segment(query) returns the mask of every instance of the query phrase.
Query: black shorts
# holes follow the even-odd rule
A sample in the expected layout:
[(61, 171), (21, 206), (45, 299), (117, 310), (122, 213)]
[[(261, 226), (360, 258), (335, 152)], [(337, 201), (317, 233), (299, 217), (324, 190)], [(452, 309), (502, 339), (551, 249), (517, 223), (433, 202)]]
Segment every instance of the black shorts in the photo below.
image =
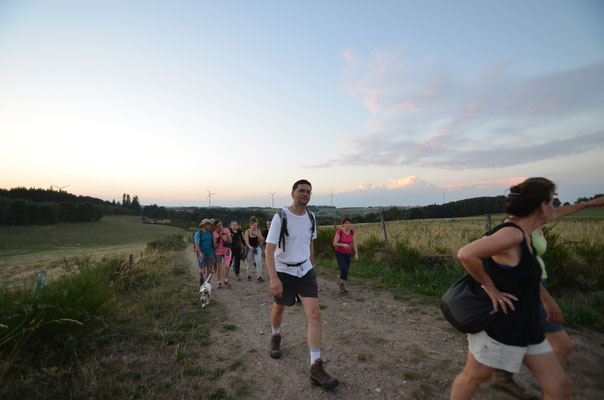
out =
[(283, 292), (281, 298), (274, 296), (274, 302), (281, 305), (288, 306), (293, 306), (297, 295), (303, 297), (318, 298), (318, 287), (314, 267), (301, 278), (292, 275), (280, 272), (277, 272), (278, 277), (282, 283), (283, 287)]

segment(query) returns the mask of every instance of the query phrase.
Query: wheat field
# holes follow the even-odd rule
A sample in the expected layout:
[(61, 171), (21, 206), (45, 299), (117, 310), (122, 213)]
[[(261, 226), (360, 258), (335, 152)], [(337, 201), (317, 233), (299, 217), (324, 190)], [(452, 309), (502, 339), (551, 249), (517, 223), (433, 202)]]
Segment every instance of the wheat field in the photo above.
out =
[[(410, 247), (419, 250), (422, 254), (437, 255), (455, 255), (459, 248), (483, 235), (486, 229), (486, 217), (471, 217), (446, 220), (442, 219), (407, 220), (386, 222), (386, 229), (389, 245), (394, 245), (398, 242), (406, 242)], [(568, 219), (552, 222), (548, 224), (552, 231), (560, 236), (559, 242), (570, 243), (584, 242), (592, 246), (604, 245), (604, 220)], [(383, 236), (381, 223), (353, 224), (353, 228), (356, 232), (358, 243), (362, 243), (374, 236), (382, 240)], [(492, 227), (496, 226), (505, 215), (492, 216)]]

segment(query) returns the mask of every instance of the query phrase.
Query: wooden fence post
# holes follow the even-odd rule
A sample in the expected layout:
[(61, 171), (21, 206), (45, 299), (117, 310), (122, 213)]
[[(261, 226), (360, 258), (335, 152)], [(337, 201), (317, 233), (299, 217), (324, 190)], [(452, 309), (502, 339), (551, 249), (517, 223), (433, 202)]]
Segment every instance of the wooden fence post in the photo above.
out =
[(382, 226), (384, 239), (385, 247), (387, 250), (388, 248), (388, 242), (386, 229), (385, 225), (385, 221), (384, 210), (382, 209), (380, 209), (380, 213)]
[(133, 262), (133, 256), (131, 253), (129, 256), (129, 266), (132, 266)]

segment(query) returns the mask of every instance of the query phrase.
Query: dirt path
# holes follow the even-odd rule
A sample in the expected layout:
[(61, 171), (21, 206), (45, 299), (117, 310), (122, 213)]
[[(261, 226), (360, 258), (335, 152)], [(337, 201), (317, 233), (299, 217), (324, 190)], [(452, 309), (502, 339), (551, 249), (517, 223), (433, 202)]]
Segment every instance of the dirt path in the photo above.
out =
[[(328, 362), (326, 370), (341, 381), (340, 386), (330, 393), (310, 386), (308, 376), (309, 355), (306, 338), (306, 320), (301, 306), (288, 307), (284, 314), (282, 329), (282, 358), (274, 361), (268, 353), (271, 332), (269, 319), (272, 302), (265, 270), (265, 282), (258, 283), (254, 272), (250, 283), (245, 278), (245, 267), (242, 267), (242, 281), (237, 281), (231, 271), (232, 289), (216, 289), (216, 279), (212, 280), (214, 290), (209, 312), (214, 307), (225, 315), (220, 319), (231, 329), (214, 329), (213, 342), (205, 356), (209, 363), (228, 362), (239, 367), (224, 372), (216, 382), (217, 386), (228, 388), (234, 380), (246, 386), (245, 399), (325, 399), (330, 398), (355, 399), (448, 399), (452, 382), (465, 363), (467, 343), (464, 335), (457, 332), (443, 319), (437, 307), (422, 301), (419, 296), (411, 295), (401, 301), (397, 300), (387, 291), (373, 288), (371, 283), (357, 278), (350, 279), (348, 296), (340, 296), (337, 291), (337, 275), (331, 271), (318, 269), (319, 297), (322, 311), (323, 329), (322, 356)], [(593, 332), (582, 332), (571, 335), (576, 348), (570, 359), (568, 369), (575, 388), (573, 399), (604, 399), (604, 336)], [(475, 395), (475, 399), (512, 399), (510, 395), (494, 389), (487, 382)], [(523, 386), (539, 394), (539, 386), (525, 367), (516, 378)], [(198, 279), (198, 269), (194, 253), (189, 247), (187, 253), (191, 263), (191, 274)]]

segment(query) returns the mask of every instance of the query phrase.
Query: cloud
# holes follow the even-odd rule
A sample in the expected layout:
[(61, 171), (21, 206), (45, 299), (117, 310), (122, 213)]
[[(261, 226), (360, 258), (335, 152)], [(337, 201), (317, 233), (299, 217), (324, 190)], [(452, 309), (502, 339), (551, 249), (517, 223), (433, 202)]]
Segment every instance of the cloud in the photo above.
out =
[(556, 71), (528, 77), (515, 76), (512, 72), (512, 63), (507, 61), (488, 66), (469, 79), (460, 79), (451, 68), (431, 63), (417, 64), (407, 59), (402, 47), (389, 51), (374, 51), (364, 63), (357, 53), (345, 53), (346, 66), (343, 71), (343, 92), (359, 98), (372, 115), (367, 125), (374, 130), (368, 134), (347, 136), (342, 140), (351, 148), (349, 152), (336, 155), (315, 167), (344, 165), (361, 166), (414, 166), (450, 169), (485, 168), (499, 168), (580, 153), (604, 146), (604, 78), (604, 62), (570, 70)]
[(503, 195), (510, 186), (525, 181), (526, 177), (513, 177), (491, 180), (477, 181), (446, 185), (436, 185), (428, 182), (416, 176), (409, 176), (402, 178), (390, 178), (387, 183), (363, 183), (351, 189), (336, 193), (336, 201), (339, 207), (346, 206), (354, 206), (360, 204), (367, 204), (377, 206), (400, 205), (416, 205), (439, 204), (445, 201), (453, 201), (475, 197)]
[(349, 190), (344, 190), (343, 193), (348, 193), (362, 191), (368, 191), (378, 189), (396, 190), (399, 189), (415, 189), (420, 188), (422, 189), (430, 185), (425, 181), (416, 176), (409, 176), (402, 178), (388, 178), (389, 183), (385, 184), (380, 184), (364, 183), (360, 184), (354, 188)]
[(480, 190), (483, 190), (489, 187), (496, 186), (500, 187), (501, 186), (510, 187), (524, 181), (528, 177), (514, 177), (510, 178), (486, 181), (469, 182), (450, 185), (441, 185), (440, 188), (452, 191), (469, 188)]

